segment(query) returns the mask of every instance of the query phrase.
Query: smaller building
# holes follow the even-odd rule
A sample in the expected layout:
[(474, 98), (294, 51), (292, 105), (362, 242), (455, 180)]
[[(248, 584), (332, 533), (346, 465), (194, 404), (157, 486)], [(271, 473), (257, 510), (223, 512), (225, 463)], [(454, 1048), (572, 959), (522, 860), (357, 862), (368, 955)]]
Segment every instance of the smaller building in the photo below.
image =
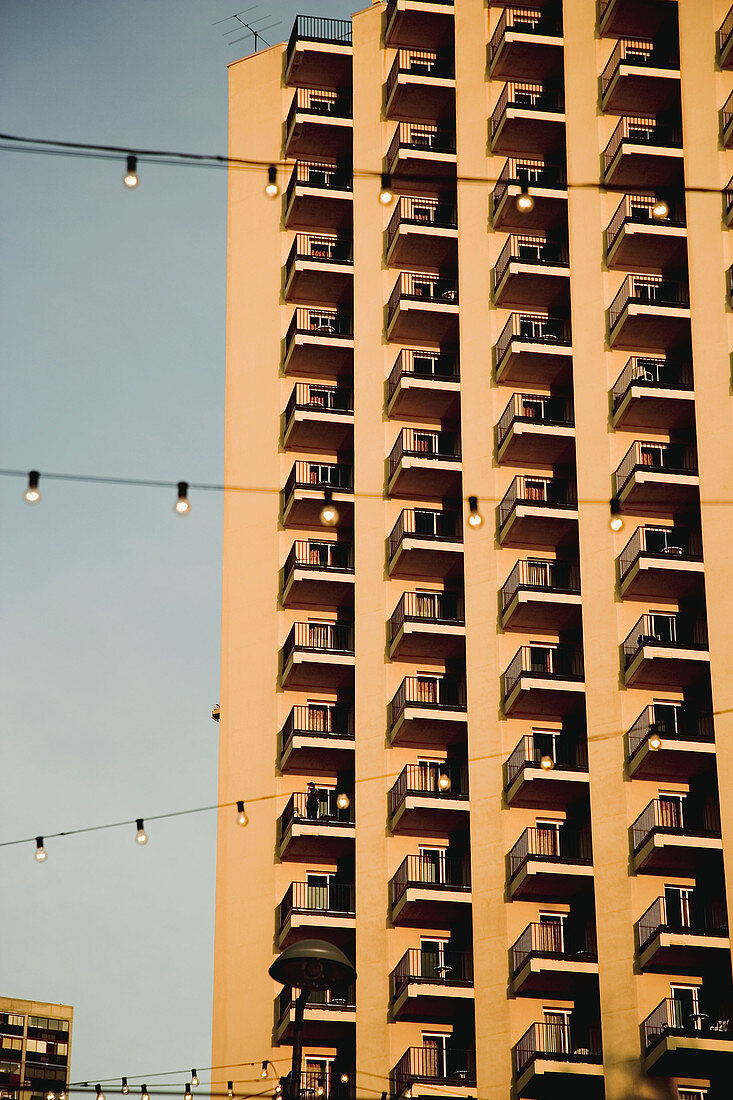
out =
[(71, 1006), (0, 996), (0, 1100), (44, 1100), (50, 1091), (57, 1096), (68, 1086), (73, 1010)]

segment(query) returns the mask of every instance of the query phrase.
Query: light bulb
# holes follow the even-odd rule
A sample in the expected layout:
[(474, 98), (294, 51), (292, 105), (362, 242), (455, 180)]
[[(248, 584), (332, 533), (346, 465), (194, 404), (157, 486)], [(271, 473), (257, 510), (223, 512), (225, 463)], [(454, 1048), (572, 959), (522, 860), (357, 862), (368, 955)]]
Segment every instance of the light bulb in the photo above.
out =
[(483, 522), (483, 517), (478, 508), (478, 498), (475, 496), (469, 496), (468, 498), (469, 510), (468, 523), (472, 528), (476, 529), (482, 526)]
[(43, 837), (36, 837), (36, 847), (35, 858), (39, 863), (44, 862), (47, 858), (47, 853), (44, 846)]
[(192, 509), (187, 497), (188, 489), (188, 483), (184, 481), (178, 482), (178, 498), (174, 506), (177, 514), (187, 514)]
[(324, 493), (325, 502), (320, 512), (320, 521), (322, 525), (329, 527), (336, 526), (340, 518), (338, 510), (332, 501), (332, 494), (330, 490), (326, 490)]
[(227, 1086), (227, 1096), (228, 1100), (233, 1100), (234, 1096), (233, 1081), (228, 1081)]
[(448, 774), (445, 773), (441, 773), (438, 778), (438, 786), (439, 790), (445, 792), (451, 789), (451, 780)]
[(519, 212), (525, 214), (530, 212), (534, 209), (535, 203), (534, 198), (524, 189), (516, 198), (515, 202), (516, 208)]
[(343, 792), (338, 794), (336, 802), (339, 809), (347, 809), (350, 804), (350, 800), (347, 794)]
[(137, 157), (133, 155), (128, 155), (127, 160), (126, 172), (123, 178), (123, 183), (128, 189), (132, 189), (138, 186), (139, 180), (137, 173)]
[(380, 203), (384, 205), (388, 205), (394, 200), (394, 194), (392, 187), (391, 177), (389, 173), (381, 173), (381, 184), (379, 196)]
[(96, 1100), (106, 1100), (100, 1084), (96, 1084), (95, 1086)]
[(283, 1090), (283, 1086), (279, 1081), (275, 1088), (274, 1095), (278, 1097), (282, 1095)]
[(24, 495), (24, 499), (30, 504), (34, 504), (40, 501), (41, 495), (38, 487), (38, 483), (40, 475), (38, 471), (32, 470), (28, 476), (28, 486)]
[(316, 1092), (317, 1096), (321, 1097), (324, 1095), (325, 1091), (324, 1087), (322, 1084), (318, 1084)]
[(265, 187), (265, 193), (268, 197), (273, 198), (277, 197), (280, 192), (280, 189), (277, 182), (277, 169), (275, 165), (270, 165), (268, 168), (268, 182)]
[(191, 1085), (196, 1088), (199, 1084), (199, 1079), (197, 1074), (197, 1070), (195, 1068), (191, 1070)]
[(349, 1075), (346, 1073), (342, 1073), (340, 1077), (340, 1080), (342, 1084), (347, 1084), (349, 1081)]
[(555, 765), (553, 758), (547, 754), (542, 754), (540, 761), (540, 765), (543, 770), (549, 771), (554, 769)]
[(129, 1091), (127, 1077), (122, 1077), (121, 1082), (121, 1090), (122, 1094), (127, 1095)]
[(650, 736), (649, 741), (649, 748), (653, 751), (657, 751), (661, 749), (662, 745), (662, 737), (657, 733), (655, 733)]
[(67, 1100), (67, 1094), (65, 1090), (62, 1090), (58, 1095), (58, 1100)]
[(55, 1093), (54, 1093), (50, 1091), (46, 1093), (46, 1097), (45, 1100), (55, 1100)]
[[(237, 803), (237, 822), (239, 826), (244, 827), (250, 822), (244, 807), (244, 802), (240, 800)], [(266, 1069), (264, 1076), (266, 1076)]]
[(147, 844), (148, 840), (148, 834), (145, 832), (143, 819), (136, 819), (136, 829), (137, 827), (136, 841), (140, 846)]
[(185, 1085), (184, 1088), (184, 1100), (192, 1100), (192, 1092), (191, 1085)]
[(149, 1096), (146, 1084), (141, 1084), (141, 1100), (149, 1100)]
[(651, 215), (652, 219), (659, 221), (667, 219), (670, 212), (668, 203), (663, 199), (657, 198), (651, 209)]
[(267, 1060), (262, 1060), (262, 1066), (260, 1074), (260, 1077), (263, 1079), (267, 1077)]
[(610, 499), (610, 507), (611, 517), (609, 521), (609, 526), (612, 531), (617, 532), (623, 528), (624, 523), (623, 518), (620, 512), (620, 504), (617, 496)]

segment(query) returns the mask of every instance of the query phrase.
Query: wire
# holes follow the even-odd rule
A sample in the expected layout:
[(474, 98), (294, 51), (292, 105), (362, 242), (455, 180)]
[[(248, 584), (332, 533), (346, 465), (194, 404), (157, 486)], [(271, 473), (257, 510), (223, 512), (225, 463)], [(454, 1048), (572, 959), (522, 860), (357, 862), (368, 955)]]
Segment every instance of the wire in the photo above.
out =
[[(190, 1075), (190, 1069), (168, 1071), (161, 1071), (126, 1075), (128, 1082), (135, 1080), (147, 1081), (159, 1077), (181, 1075)], [(200, 1067), (200, 1073), (207, 1073), (220, 1070), (228, 1070), (261, 1066), (262, 1058), (257, 1060), (239, 1063), (224, 1064)], [(107, 1077), (95, 1077), (96, 1083), (109, 1084), (122, 1079), (120, 1074)], [(70, 1087), (77, 1086), (88, 1086), (90, 1077), (70, 1083)], [(274, 1064), (279, 1061), (285, 1061), (289, 1063), (290, 1059), (267, 1059)], [(226, 803), (220, 805), (227, 806), (232, 804)], [(261, 1080), (258, 1075), (257, 1080)], [(197, 1090), (197, 1095), (201, 1095)]]

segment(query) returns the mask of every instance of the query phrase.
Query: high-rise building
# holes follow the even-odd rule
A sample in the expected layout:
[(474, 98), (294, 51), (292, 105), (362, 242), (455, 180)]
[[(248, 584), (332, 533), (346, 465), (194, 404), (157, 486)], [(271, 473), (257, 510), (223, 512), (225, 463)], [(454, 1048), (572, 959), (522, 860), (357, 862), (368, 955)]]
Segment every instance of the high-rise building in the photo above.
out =
[(58, 1096), (68, 1085), (73, 1010), (72, 1006), (5, 997), (0, 997), (0, 1098), (11, 1100), (45, 1100), (49, 1093)]
[[(263, 166), (230, 171), (226, 482), (254, 490), (225, 495), (220, 800), (245, 799), (248, 827), (223, 810), (219, 830), (213, 1065), (268, 1058), (284, 1074), (292, 1041), (295, 993), (267, 977), (274, 955), (300, 938), (316, 936), (340, 945), (357, 965), (357, 987), (323, 994), (305, 1010), (304, 1096), (515, 1098), (729, 1097), (733, 1073), (733, 995), (728, 914), (733, 898), (733, 420), (730, 283), (733, 241), (733, 12), (723, 0), (551, 0), (517, 4), (462, 0), (393, 0), (368, 6), (349, 21), (299, 16), (289, 41), (230, 66), (230, 153)], [(280, 194), (267, 198), (268, 164), (276, 165)]]

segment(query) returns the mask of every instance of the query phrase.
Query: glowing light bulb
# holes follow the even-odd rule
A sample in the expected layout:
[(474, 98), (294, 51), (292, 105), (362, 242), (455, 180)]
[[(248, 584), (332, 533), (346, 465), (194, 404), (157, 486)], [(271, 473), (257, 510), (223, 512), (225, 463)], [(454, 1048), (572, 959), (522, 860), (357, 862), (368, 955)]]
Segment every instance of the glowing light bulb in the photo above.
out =
[(46, 1093), (46, 1097), (45, 1100), (55, 1100), (55, 1093), (49, 1091), (49, 1092)]
[(67, 1100), (67, 1094), (65, 1090), (62, 1090), (58, 1095), (58, 1100)]
[(438, 787), (440, 791), (445, 792), (451, 789), (451, 780), (449, 775), (445, 773), (441, 773), (438, 778)]
[(526, 189), (526, 185), (523, 185), (521, 193), (517, 196), (515, 201), (516, 209), (521, 213), (525, 214), (529, 213), (534, 209), (535, 203), (534, 198), (530, 195)]
[(184, 1100), (192, 1100), (192, 1090), (191, 1085), (185, 1085), (184, 1088)]
[(330, 490), (324, 491), (324, 504), (320, 512), (320, 521), (322, 525), (329, 527), (336, 526), (340, 518), (338, 510), (332, 501), (332, 494)]
[(480, 512), (478, 506), (478, 498), (475, 496), (469, 496), (468, 499), (469, 508), (468, 523), (472, 528), (476, 529), (482, 526), (483, 522), (483, 517)]
[(141, 1100), (149, 1100), (149, 1096), (146, 1084), (141, 1084)]
[(623, 528), (624, 524), (623, 518), (620, 512), (620, 505), (618, 497), (612, 497), (610, 503), (610, 508), (611, 516), (609, 522), (609, 526), (612, 531), (617, 532)]
[(178, 482), (178, 498), (174, 506), (176, 513), (181, 515), (189, 513), (191, 509), (191, 505), (187, 498), (188, 488), (188, 483), (184, 481)]
[(555, 762), (551, 756), (547, 754), (541, 755), (540, 764), (541, 768), (546, 771), (553, 770), (555, 766)]
[(137, 157), (133, 155), (127, 155), (127, 161), (126, 172), (123, 178), (123, 183), (128, 189), (132, 189), (138, 186), (139, 180), (137, 173)]
[(234, 1096), (233, 1081), (228, 1081), (227, 1086), (227, 1096), (228, 1100), (233, 1100)]
[(260, 1074), (260, 1077), (263, 1079), (267, 1077), (267, 1064), (268, 1066), (267, 1060), (262, 1060), (262, 1066)]
[(195, 1068), (191, 1070), (191, 1085), (194, 1087), (198, 1087), (199, 1083), (199, 1079), (197, 1074), (197, 1070)]
[[(241, 800), (237, 802), (237, 822), (239, 826), (244, 827), (250, 822), (244, 807), (244, 802)], [(264, 1075), (266, 1077), (266, 1069)]]
[(325, 1093), (325, 1089), (323, 1085), (319, 1083), (316, 1092), (317, 1096), (322, 1097)]
[(670, 209), (668, 203), (663, 198), (657, 198), (651, 209), (651, 215), (652, 219), (659, 221), (667, 219), (669, 217)]
[(38, 488), (38, 483), (40, 475), (38, 471), (32, 470), (28, 476), (28, 485), (23, 498), (30, 504), (34, 504), (39, 502), (42, 497)]
[(96, 1100), (106, 1100), (100, 1084), (95, 1084)]
[(653, 733), (649, 739), (649, 746), (650, 750), (655, 751), (659, 751), (663, 744), (661, 736), (657, 733)]
[(340, 1080), (342, 1084), (347, 1084), (349, 1081), (349, 1075), (346, 1073), (342, 1073), (340, 1077)]
[(145, 845), (148, 841), (148, 836), (144, 828), (144, 823), (143, 819), (136, 819), (136, 827), (137, 831), (136, 836), (136, 841), (138, 845)]
[(392, 183), (390, 173), (381, 173), (381, 184), (379, 196), (380, 203), (384, 205), (388, 205), (394, 200), (394, 193), (392, 189)]
[(128, 1084), (127, 1077), (122, 1077), (121, 1082), (121, 1090), (122, 1094), (127, 1095), (129, 1092), (129, 1088)]
[(276, 198), (280, 192), (280, 189), (277, 182), (277, 169), (275, 165), (270, 165), (268, 168), (268, 182), (265, 187), (265, 194), (271, 198)]
[(45, 849), (42, 836), (36, 837), (36, 847), (35, 857), (39, 864), (47, 860), (47, 853)]
[(350, 804), (350, 800), (347, 794), (343, 792), (338, 794), (336, 802), (339, 809), (347, 809)]

